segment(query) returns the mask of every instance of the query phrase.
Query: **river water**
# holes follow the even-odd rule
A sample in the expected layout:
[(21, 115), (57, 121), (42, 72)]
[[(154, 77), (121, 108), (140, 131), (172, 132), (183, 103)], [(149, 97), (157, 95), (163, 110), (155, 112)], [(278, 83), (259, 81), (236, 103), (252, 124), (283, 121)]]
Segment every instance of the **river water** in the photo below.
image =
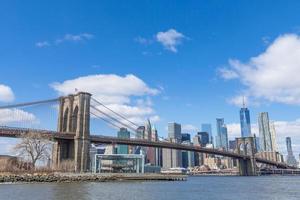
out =
[(32, 184), (0, 184), (0, 200), (22, 200), (26, 199), (43, 200), (94, 200), (98, 199), (109, 200), (156, 200), (160, 199), (165, 200), (246, 200), (261, 200), (300, 200), (300, 176), (274, 176), (252, 177), (231, 177), (209, 176), (201, 177), (189, 177), (188, 181), (168, 182), (116, 182), (94, 183), (54, 183)]

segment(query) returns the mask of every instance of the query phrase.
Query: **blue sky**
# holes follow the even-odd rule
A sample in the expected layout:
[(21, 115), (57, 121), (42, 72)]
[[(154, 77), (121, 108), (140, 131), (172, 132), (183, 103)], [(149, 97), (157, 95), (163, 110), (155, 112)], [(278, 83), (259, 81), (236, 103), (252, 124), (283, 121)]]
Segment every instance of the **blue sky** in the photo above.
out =
[[(297, 89), (300, 85), (294, 76), (300, 69), (299, 51), (300, 15), (300, 1), (292, 1), (202, 1), (110, 1), (38, 1), (0, 1), (0, 86), (0, 103), (4, 104), (50, 98), (73, 91), (72, 85), (96, 92), (95, 96), (105, 98), (105, 102), (126, 113), (126, 108), (129, 116), (138, 121), (145, 117), (152, 117), (161, 135), (166, 135), (166, 122), (175, 121), (185, 126), (186, 131), (194, 133), (196, 127), (200, 128), (201, 123), (210, 122), (215, 128), (215, 118), (223, 117), (228, 125), (231, 139), (239, 134), (239, 108), (240, 96), (246, 96), (251, 114), (254, 130), (258, 112), (268, 111), (271, 119), (275, 121), (280, 149), (284, 150), (284, 136), (292, 136), (296, 153), (300, 151), (299, 93)], [(103, 85), (102, 79), (108, 82), (114, 92), (112, 97), (108, 90), (102, 97)], [(127, 94), (117, 89), (126, 82)], [(81, 81), (90, 83), (81, 87)]]

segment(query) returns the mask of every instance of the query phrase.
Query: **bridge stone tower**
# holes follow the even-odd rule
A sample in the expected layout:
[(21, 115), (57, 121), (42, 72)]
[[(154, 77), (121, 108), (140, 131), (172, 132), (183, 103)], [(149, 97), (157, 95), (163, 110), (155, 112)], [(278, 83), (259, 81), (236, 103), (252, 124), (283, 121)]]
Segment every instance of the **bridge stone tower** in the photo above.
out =
[[(257, 175), (256, 169), (256, 165), (255, 152), (256, 154), (255, 138), (253, 137), (243, 137), (239, 138), (236, 138), (236, 150), (238, 154), (245, 155), (245, 158), (241, 159), (240, 158), (238, 164), (239, 166), (239, 171), (241, 176), (253, 176)], [(246, 156), (250, 156), (250, 159), (246, 157)]]
[(88, 170), (89, 166), (89, 159), (90, 137), (90, 104), (91, 94), (82, 92), (79, 93), (60, 98), (58, 118), (58, 132), (68, 134), (75, 134), (74, 140), (57, 140), (54, 145), (53, 150), (53, 165), (57, 167), (61, 166), (62, 162), (68, 160), (74, 161), (75, 169), (76, 172), (84, 172)]

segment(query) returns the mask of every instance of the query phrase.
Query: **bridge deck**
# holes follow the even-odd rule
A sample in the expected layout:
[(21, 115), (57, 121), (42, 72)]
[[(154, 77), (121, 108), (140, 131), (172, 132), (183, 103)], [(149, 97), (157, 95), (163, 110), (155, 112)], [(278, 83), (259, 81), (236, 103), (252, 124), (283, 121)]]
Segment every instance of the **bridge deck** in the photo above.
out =
[[(89, 139), (90, 139), (92, 143), (111, 144), (122, 144), (136, 146), (143, 146), (160, 148), (164, 148), (181, 150), (192, 151), (202, 153), (212, 154), (217, 155), (229, 157), (237, 159), (250, 159), (250, 156), (238, 154), (233, 152), (224, 151), (220, 150), (194, 146), (179, 144), (167, 142), (156, 141), (152, 141), (137, 139), (125, 139), (114, 137), (95, 135), (91, 135)], [(62, 133), (54, 131), (45, 130), (41, 130), (21, 128), (5, 127), (0, 127), (0, 137), (10, 137), (17, 138), (26, 133), (33, 132), (41, 134), (50, 139), (58, 139), (73, 140), (76, 134), (72, 133)], [(287, 165), (288, 164), (276, 162), (256, 157), (257, 162), (276, 166), (282, 168), (294, 168)]]

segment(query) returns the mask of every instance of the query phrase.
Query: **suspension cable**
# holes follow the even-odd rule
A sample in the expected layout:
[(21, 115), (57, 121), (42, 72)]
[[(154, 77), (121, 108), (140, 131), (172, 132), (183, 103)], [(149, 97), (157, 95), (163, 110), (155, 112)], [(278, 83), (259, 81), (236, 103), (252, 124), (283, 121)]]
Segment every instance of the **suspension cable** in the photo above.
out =
[(92, 112), (90, 112), (91, 114), (97, 118), (99, 118), (109, 124), (119, 129), (122, 128), (117, 125), (102, 117)]
[(129, 129), (135, 132), (136, 132), (136, 129), (122, 122), (106, 113), (102, 111), (95, 107), (96, 106), (91, 105), (92, 108), (104, 115), (116, 122)]
[(12, 108), (23, 107), (35, 105), (47, 103), (55, 102), (59, 100), (59, 98), (57, 98), (55, 99), (44, 100), (38, 101), (30, 102), (15, 104), (8, 105), (2, 106), (0, 106), (0, 109), (5, 109)]
[(116, 112), (105, 105), (97, 100), (98, 99), (92, 98), (95, 102), (99, 104), (105, 108), (109, 110), (118, 116), (127, 121), (133, 125), (137, 127), (138, 127), (140, 126), (130, 120), (128, 119), (124, 116)]

